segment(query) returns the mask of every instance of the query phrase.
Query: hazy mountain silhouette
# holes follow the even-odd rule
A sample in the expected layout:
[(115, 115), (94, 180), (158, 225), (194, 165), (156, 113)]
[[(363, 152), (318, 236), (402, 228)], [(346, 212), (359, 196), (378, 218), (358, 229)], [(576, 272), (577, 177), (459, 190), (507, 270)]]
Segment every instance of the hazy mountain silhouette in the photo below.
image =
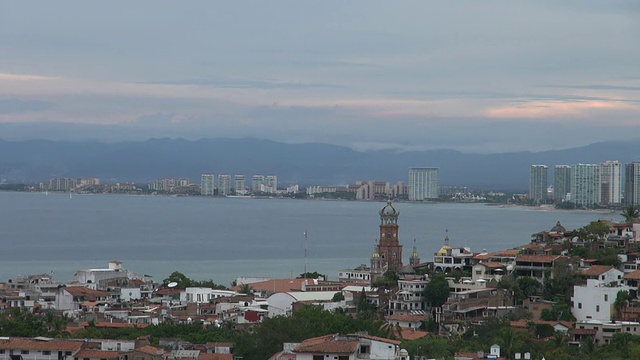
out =
[(439, 150), (404, 152), (390, 151), (359, 152), (346, 147), (319, 143), (289, 144), (251, 138), (239, 139), (203, 139), (195, 141), (165, 138), (136, 142), (104, 143), (95, 141), (81, 142), (37, 140), (23, 141), (0, 141), (0, 179), (5, 181), (46, 182), (52, 177), (98, 177), (107, 182), (120, 181), (132, 181), (143, 183), (162, 177), (187, 177), (197, 183), (203, 172), (252, 175), (257, 174), (277, 174), (281, 185), (296, 183), (303, 185), (336, 185), (352, 183), (358, 180), (407, 180), (409, 166), (429, 166), (440, 167), (440, 181), (442, 185), (468, 186), (477, 189), (512, 190), (527, 190), (530, 164), (544, 164), (550, 167), (550, 181), (554, 164), (596, 163), (608, 160), (618, 160), (624, 163), (640, 160), (640, 141), (604, 142), (571, 149), (540, 152), (524, 152), (493, 154), (469, 154), (451, 150)]

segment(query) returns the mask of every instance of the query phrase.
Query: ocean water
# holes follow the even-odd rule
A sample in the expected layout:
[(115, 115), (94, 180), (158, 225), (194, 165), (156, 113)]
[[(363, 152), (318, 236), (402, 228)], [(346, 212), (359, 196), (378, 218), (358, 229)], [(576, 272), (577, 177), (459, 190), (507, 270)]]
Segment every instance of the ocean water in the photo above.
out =
[[(307, 269), (327, 274), (330, 279), (336, 279), (338, 270), (369, 262), (380, 223), (378, 211), (385, 204), (381, 202), (360, 202), (304, 200), (108, 195), (79, 195), (6, 192), (0, 192), (0, 282), (21, 274), (55, 272), (54, 280), (71, 281), (76, 270), (91, 268), (106, 268), (108, 260), (121, 260), (125, 268), (151, 275), (159, 281), (175, 270), (195, 279), (211, 279), (226, 286), (238, 276), (265, 276), (286, 277), (303, 273), (305, 247), (304, 232), (307, 231)], [(616, 213), (574, 212), (491, 206), (480, 204), (442, 204), (396, 203), (395, 207), (399, 210), (399, 238), (404, 247), (403, 254), (407, 263), (415, 239), (422, 261), (430, 261), (442, 244), (447, 229), (452, 246), (468, 246), (473, 251), (495, 251), (528, 243), (532, 233), (550, 229), (558, 220), (568, 229), (578, 228), (600, 218), (623, 219)]]

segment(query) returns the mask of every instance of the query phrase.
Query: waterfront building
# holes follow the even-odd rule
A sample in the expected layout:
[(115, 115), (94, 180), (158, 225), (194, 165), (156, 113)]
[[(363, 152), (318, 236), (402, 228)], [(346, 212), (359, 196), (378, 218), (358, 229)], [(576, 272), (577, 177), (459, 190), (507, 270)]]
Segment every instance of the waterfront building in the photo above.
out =
[(246, 190), (246, 176), (242, 174), (236, 174), (234, 177), (234, 189), (236, 193), (236, 194), (243, 195)]
[(398, 223), (399, 212), (393, 207), (391, 201), (387, 201), (387, 205), (382, 208), (379, 212), (381, 222), (379, 227), (380, 233), (380, 238), (379, 242), (376, 246), (375, 251), (371, 259), (371, 280), (374, 281), (381, 276), (386, 270), (398, 270), (403, 267), (402, 256), (402, 246), (399, 242), (398, 235), (399, 228)]
[(391, 187), (391, 196), (394, 198), (399, 198), (404, 197), (408, 195), (408, 185), (406, 184), (402, 181), (398, 181), (396, 184)]
[(571, 192), (571, 166), (567, 165), (557, 165), (554, 167), (553, 194), (554, 200), (559, 201), (564, 201), (567, 199), (567, 195)]
[(426, 300), (423, 294), (425, 288), (429, 281), (425, 279), (400, 279), (398, 282), (398, 291), (396, 295), (389, 300), (389, 315), (422, 315), (424, 318), (426, 307)]
[(356, 200), (371, 200), (388, 198), (391, 194), (391, 189), (389, 186), (389, 182), (385, 181), (374, 181), (371, 180), (367, 181), (357, 181), (356, 184), (357, 188), (356, 193)]
[(206, 196), (210, 196), (214, 195), (215, 184), (214, 179), (214, 175), (209, 173), (206, 173), (201, 175), (201, 195)]
[(640, 162), (634, 162), (626, 164), (625, 171), (625, 193), (624, 200), (625, 204), (629, 205), (633, 205), (637, 206), (640, 205)]
[(600, 202), (600, 167), (596, 164), (578, 164), (572, 166), (571, 180), (571, 201), (576, 204), (581, 206), (590, 207)]
[(231, 176), (227, 174), (220, 174), (218, 177), (218, 195), (225, 196), (227, 196), (231, 194)]
[(547, 189), (548, 167), (545, 165), (531, 165), (530, 171), (529, 194), (529, 198), (536, 204), (545, 203), (547, 198)]
[(76, 187), (81, 187), (96, 186), (100, 185), (100, 179), (98, 178), (80, 178), (76, 179)]
[(161, 178), (148, 183), (148, 189), (154, 191), (161, 191), (172, 192), (178, 188), (184, 188), (190, 186), (190, 180), (187, 178)]
[(288, 186), (287, 185), (286, 191), (288, 194), (297, 193), (301, 190), (299, 190), (299, 185), (295, 184), (293, 184)]
[(617, 161), (607, 161), (599, 164), (600, 168), (600, 204), (605, 206), (620, 205), (622, 201), (622, 164)]
[(411, 201), (420, 201), (432, 199), (437, 199), (439, 196), (439, 182), (438, 178), (439, 172), (439, 168), (433, 167), (412, 167), (409, 172), (409, 176), (408, 191), (409, 191), (408, 198)]
[(265, 178), (265, 185), (269, 187), (272, 190), (268, 192), (274, 193), (277, 192), (278, 184), (278, 182), (277, 175), (267, 175)]
[(52, 178), (50, 181), (49, 186), (49, 190), (56, 191), (67, 191), (72, 189), (76, 187), (76, 180), (72, 178)]
[(251, 188), (253, 193), (257, 193), (261, 191), (261, 187), (265, 184), (265, 176), (263, 175), (253, 175), (252, 180), (252, 184)]

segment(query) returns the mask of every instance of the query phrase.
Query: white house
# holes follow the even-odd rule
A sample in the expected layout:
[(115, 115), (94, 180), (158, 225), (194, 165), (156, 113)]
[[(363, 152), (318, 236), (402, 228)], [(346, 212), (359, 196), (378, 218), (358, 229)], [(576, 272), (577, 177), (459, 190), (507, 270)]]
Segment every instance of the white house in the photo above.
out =
[(363, 359), (398, 360), (409, 360), (409, 356), (407, 351), (400, 348), (400, 341), (361, 334), (353, 334), (347, 335), (333, 334), (304, 340), (292, 350), (296, 360), (332, 359), (349, 360)]
[(571, 312), (578, 321), (596, 320), (603, 321), (610, 321), (613, 314), (613, 305), (619, 291), (628, 291), (635, 288), (624, 285), (620, 285), (616, 282), (617, 286), (611, 286), (611, 284), (600, 280), (588, 279), (586, 285), (582, 286), (574, 286), (574, 294), (572, 298), (573, 307)]
[(286, 316), (291, 315), (292, 308), (294, 303), (302, 301), (331, 301), (337, 292), (335, 291), (319, 291), (315, 292), (280, 292), (274, 294), (267, 298), (268, 305), (269, 317), (273, 317), (281, 315)]

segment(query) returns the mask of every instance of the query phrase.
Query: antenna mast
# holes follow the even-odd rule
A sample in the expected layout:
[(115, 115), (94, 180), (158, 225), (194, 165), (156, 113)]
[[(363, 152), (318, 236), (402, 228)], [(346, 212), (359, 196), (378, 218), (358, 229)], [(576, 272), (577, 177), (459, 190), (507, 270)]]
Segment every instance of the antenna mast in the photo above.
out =
[(304, 234), (305, 243), (304, 260), (304, 276), (306, 279), (307, 275), (307, 241), (308, 243), (307, 234), (307, 229), (305, 229)]

